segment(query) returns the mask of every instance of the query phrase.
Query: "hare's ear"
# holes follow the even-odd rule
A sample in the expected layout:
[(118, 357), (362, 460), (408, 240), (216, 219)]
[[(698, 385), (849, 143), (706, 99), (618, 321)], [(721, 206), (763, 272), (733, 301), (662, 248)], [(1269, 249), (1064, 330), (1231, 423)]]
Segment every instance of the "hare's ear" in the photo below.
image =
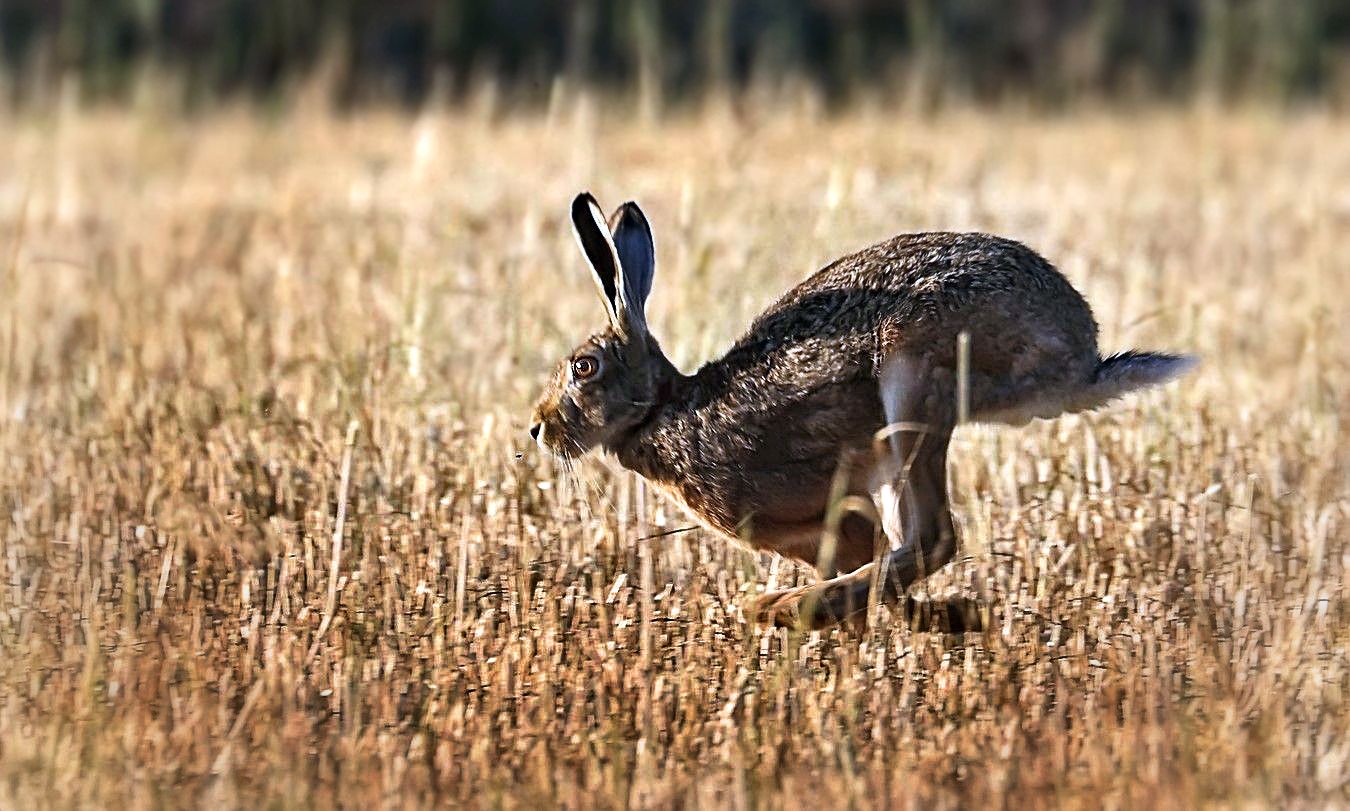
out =
[(629, 201), (616, 209), (609, 222), (621, 269), (621, 283), (619, 291), (623, 315), (636, 327), (646, 333), (645, 303), (651, 291), (654, 277), (655, 250), (651, 229), (647, 219), (636, 202)]
[(570, 212), (574, 235), (579, 246), (591, 268), (593, 277), (611, 323), (617, 330), (624, 331), (624, 325), (620, 316), (621, 301), (619, 296), (620, 270), (620, 261), (601, 209), (593, 196), (588, 192), (583, 192), (576, 197), (572, 203)]

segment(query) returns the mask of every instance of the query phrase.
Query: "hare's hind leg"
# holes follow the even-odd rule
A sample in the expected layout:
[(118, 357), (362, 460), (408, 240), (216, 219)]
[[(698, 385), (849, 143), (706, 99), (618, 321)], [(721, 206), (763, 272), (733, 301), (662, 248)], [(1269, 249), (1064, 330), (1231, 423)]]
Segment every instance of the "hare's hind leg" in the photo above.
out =
[(879, 387), (887, 425), (877, 437), (881, 447), (874, 473), (873, 496), (881, 516), (883, 530), (895, 549), (885, 558), (886, 591), (897, 595), (955, 557), (957, 542), (949, 508), (946, 486), (946, 458), (954, 422), (954, 382), (950, 370), (925, 368), (919, 359), (899, 354), (888, 361), (880, 374)]
[[(902, 600), (908, 587), (950, 561), (956, 554), (957, 542), (946, 493), (946, 455), (954, 422), (952, 377), (949, 370), (927, 368), (919, 359), (899, 355), (886, 364), (880, 379), (883, 407), (888, 423), (877, 443), (883, 448), (875, 473), (873, 491), (885, 535), (896, 547), (883, 557), (848, 574), (805, 588), (786, 593), (758, 607), (761, 617), (780, 625), (828, 626), (866, 609), (874, 581), (879, 585), (878, 599), (892, 604)], [(910, 600), (906, 605), (908, 614), (922, 613), (921, 606)]]
[(876, 467), (874, 495), (887, 538), (892, 541), (893, 550), (867, 568), (867, 580), (854, 586), (866, 600), (874, 583), (879, 586), (878, 601), (889, 603), (902, 602), (906, 620), (915, 628), (940, 629), (955, 632), (979, 628), (974, 601), (920, 602), (906, 596), (907, 589), (954, 559), (959, 544), (948, 502), (946, 466), (947, 453), (955, 420), (954, 377), (949, 369), (925, 369), (913, 359), (898, 355), (887, 364), (880, 379), (882, 399), (888, 425), (882, 432), (886, 443)]

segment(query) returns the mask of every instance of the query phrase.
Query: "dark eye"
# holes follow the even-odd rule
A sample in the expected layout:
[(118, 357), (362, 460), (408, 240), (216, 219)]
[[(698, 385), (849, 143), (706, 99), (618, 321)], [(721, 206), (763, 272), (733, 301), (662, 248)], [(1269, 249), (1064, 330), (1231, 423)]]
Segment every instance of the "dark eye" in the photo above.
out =
[(598, 360), (590, 356), (581, 356), (573, 360), (571, 366), (573, 377), (579, 380), (584, 380), (593, 377), (597, 372), (599, 368)]

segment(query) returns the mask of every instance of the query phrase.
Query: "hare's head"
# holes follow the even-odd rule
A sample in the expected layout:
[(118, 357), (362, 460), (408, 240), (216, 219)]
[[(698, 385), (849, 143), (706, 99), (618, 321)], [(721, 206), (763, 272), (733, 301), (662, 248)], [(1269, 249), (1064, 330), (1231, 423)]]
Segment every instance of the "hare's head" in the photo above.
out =
[(612, 448), (650, 415), (675, 372), (648, 331), (644, 306), (653, 282), (655, 254), (650, 227), (640, 208), (631, 201), (619, 207), (607, 222), (596, 200), (588, 192), (578, 195), (571, 205), (571, 219), (576, 239), (588, 263), (608, 317), (608, 326), (588, 338), (559, 362), (532, 415), (530, 434), (545, 449), (570, 461), (598, 445)]

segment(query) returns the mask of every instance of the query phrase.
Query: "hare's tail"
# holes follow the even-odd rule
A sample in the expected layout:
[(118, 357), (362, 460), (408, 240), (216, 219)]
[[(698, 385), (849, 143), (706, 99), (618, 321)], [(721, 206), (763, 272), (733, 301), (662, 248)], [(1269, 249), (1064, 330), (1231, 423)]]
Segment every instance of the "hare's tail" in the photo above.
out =
[(1193, 357), (1131, 350), (1100, 359), (1085, 382), (1076, 381), (1044, 389), (1033, 382), (1017, 381), (1007, 390), (992, 398), (990, 404), (974, 415), (977, 421), (1022, 425), (1035, 418), (1049, 419), (1065, 413), (1088, 411), (1103, 406), (1131, 391), (1164, 383), (1192, 369), (1199, 361)]
[(1161, 384), (1181, 376), (1198, 365), (1198, 358), (1191, 356), (1130, 350), (1111, 355), (1100, 360), (1088, 385), (1078, 391), (1067, 411), (1081, 411), (1097, 408), (1131, 391)]

